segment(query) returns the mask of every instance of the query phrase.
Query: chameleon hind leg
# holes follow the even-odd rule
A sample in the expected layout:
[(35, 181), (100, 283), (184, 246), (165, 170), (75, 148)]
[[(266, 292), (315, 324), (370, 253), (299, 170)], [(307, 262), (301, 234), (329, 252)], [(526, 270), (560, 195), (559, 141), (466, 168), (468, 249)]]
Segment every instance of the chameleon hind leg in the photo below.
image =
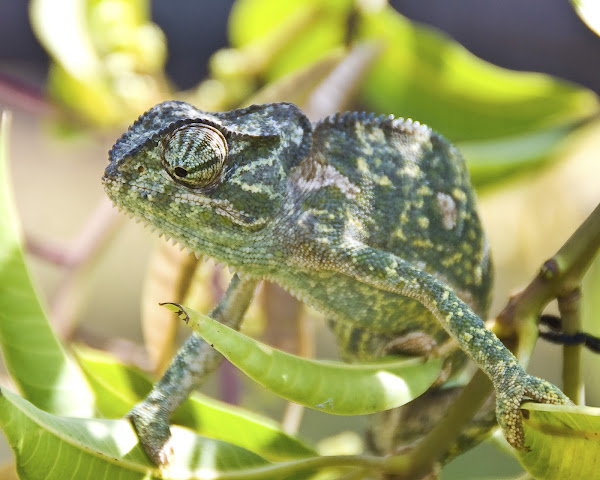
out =
[(527, 374), (516, 358), (485, 325), (469, 306), (458, 297), (451, 288), (424, 271), (419, 269), (401, 258), (387, 252), (373, 248), (359, 242), (350, 242), (338, 248), (333, 259), (326, 264), (338, 267), (340, 272), (379, 289), (417, 300), (437, 319), (450, 335), (456, 339), (461, 348), (491, 380), (496, 394), (496, 412), (497, 420), (508, 442), (517, 449), (526, 450), (520, 411), (520, 403), (527, 398), (540, 403), (557, 404), (569, 404), (573, 403), (558, 388), (546, 381)]
[[(170, 435), (169, 420), (171, 415), (179, 405), (185, 401), (192, 391), (201, 385), (220, 363), (223, 357), (196, 334), (192, 334), (178, 351), (164, 375), (154, 386), (148, 396), (128, 413), (127, 417), (133, 425), (140, 442), (149, 458), (158, 465), (167, 464), (172, 453), (169, 443)], [(258, 280), (242, 278), (236, 275), (232, 279), (227, 291), (218, 306), (209, 313), (210, 317), (232, 328), (239, 328), (246, 310), (252, 299)]]

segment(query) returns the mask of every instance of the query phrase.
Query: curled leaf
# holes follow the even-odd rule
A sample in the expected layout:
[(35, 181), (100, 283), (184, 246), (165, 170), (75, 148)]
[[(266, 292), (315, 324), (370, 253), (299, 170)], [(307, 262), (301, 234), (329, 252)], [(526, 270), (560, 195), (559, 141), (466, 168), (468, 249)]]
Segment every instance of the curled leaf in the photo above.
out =
[(175, 304), (165, 304), (169, 308), (177, 313), (203, 338), (248, 376), (279, 396), (314, 409), (337, 415), (354, 415), (374, 413), (403, 405), (420, 395), (431, 386), (441, 372), (442, 360), (433, 358), (425, 361), (421, 358), (393, 358), (371, 363), (352, 364), (330, 361), (318, 361), (295, 356), (268, 346), (223, 325), (199, 313)]

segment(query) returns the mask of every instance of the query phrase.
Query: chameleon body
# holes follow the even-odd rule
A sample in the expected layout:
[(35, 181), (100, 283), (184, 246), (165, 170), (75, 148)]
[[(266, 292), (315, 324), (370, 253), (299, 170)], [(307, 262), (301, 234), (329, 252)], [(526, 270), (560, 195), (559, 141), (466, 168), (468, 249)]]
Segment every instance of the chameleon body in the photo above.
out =
[(450, 335), (456, 339), (464, 352), (491, 378), (497, 396), (497, 418), (509, 443), (524, 449), (518, 406), (525, 397), (544, 402), (565, 403), (569, 400), (553, 385), (528, 375), (477, 315), (486, 314), (492, 277), (488, 250), (465, 163), (456, 149), (438, 134), (418, 122), (360, 113), (337, 114), (312, 124), (295, 105), (283, 103), (260, 105), (222, 113), (206, 113), (182, 102), (169, 101), (156, 106), (141, 116), (115, 144), (103, 179), (107, 195), (118, 205), (196, 252), (215, 258), (247, 278), (272, 280), (327, 315), (338, 338), (342, 355), (349, 359), (366, 359), (392, 352), (427, 353)]

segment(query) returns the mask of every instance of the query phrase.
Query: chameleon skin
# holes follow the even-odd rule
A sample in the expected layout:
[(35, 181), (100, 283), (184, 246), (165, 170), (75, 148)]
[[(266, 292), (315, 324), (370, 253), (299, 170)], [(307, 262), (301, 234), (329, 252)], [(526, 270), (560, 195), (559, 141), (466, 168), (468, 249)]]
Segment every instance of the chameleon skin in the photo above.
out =
[[(426, 352), (450, 334), (491, 380), (496, 390), (498, 421), (508, 441), (517, 448), (525, 449), (519, 407), (524, 398), (547, 403), (570, 402), (555, 386), (527, 374), (512, 355), (474, 312), (486, 313), (491, 281), (490, 261), (466, 167), (458, 151), (443, 138), (418, 122), (360, 113), (335, 114), (312, 125), (295, 105), (284, 103), (260, 105), (224, 113), (206, 113), (180, 101), (159, 104), (141, 116), (114, 145), (103, 180), (107, 194), (118, 205), (193, 250), (227, 264), (242, 275), (274, 281), (305, 302), (324, 312), (330, 319), (345, 358), (368, 359), (392, 352)], [(195, 136), (204, 134), (206, 128), (218, 130), (226, 144), (209, 151), (199, 151)], [(221, 169), (189, 181), (186, 168), (193, 166), (195, 172), (205, 164), (212, 172), (226, 150)], [(172, 155), (174, 131), (177, 135), (181, 156)]]

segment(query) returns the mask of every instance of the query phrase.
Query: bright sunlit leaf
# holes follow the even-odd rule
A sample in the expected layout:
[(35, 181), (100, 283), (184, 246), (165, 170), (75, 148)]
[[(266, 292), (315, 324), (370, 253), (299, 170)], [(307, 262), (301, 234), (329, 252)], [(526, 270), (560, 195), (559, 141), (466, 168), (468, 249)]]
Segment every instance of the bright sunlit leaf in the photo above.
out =
[(253, 453), (231, 444), (194, 435), (191, 431), (180, 427), (172, 427), (172, 441), (174, 455), (167, 469), (161, 470), (151, 464), (140, 446), (131, 424), (125, 420), (70, 418), (54, 416), (38, 409), (20, 397), (2, 388), (0, 392), (0, 424), (15, 455), (18, 473), (21, 479), (39, 479), (52, 480), (81, 479), (96, 480), (117, 478), (124, 480), (215, 478), (226, 472), (267, 465), (267, 461)]
[(525, 444), (530, 448), (530, 452), (518, 452), (520, 461), (529, 473), (536, 478), (547, 480), (573, 480), (597, 478), (600, 470), (600, 409), (596, 408), (576, 406), (562, 406), (527, 403), (522, 406)]
[(587, 25), (592, 30), (598, 35), (600, 35), (600, 3), (596, 0), (570, 0), (573, 6), (580, 17)]

